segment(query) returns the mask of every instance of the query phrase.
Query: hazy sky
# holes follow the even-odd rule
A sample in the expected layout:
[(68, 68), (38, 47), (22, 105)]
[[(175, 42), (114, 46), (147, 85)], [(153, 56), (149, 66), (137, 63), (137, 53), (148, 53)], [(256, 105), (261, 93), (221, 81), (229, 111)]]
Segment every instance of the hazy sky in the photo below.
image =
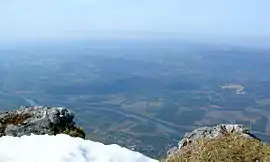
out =
[(0, 0), (0, 39), (5, 39), (10, 38), (14, 39), (25, 38), (43, 38), (86, 37), (90, 37), (94, 35), (114, 33), (121, 35), (123, 31), (128, 32), (172, 32), (190, 34), (198, 34), (222, 36), (226, 35), (243, 36), (270, 36), (270, 0)]

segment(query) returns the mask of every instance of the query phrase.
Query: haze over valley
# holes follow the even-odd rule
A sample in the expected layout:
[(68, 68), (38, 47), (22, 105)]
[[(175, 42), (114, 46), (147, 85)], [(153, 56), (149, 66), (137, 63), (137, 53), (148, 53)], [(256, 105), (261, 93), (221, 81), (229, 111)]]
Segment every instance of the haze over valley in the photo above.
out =
[(0, 101), (1, 111), (14, 109), (22, 105), (32, 106), (36, 105), (59, 106), (66, 107), (76, 112), (78, 125), (83, 127), (89, 139), (98, 141), (108, 144), (115, 143), (140, 152), (151, 157), (162, 157), (170, 147), (176, 144), (185, 133), (199, 127), (221, 123), (234, 123), (243, 124), (250, 128), (261, 138), (265, 141), (269, 141), (270, 127), (269, 109), (270, 103), (270, 59), (269, 50), (225, 45), (202, 44), (182, 41), (148, 41), (144, 40), (122, 41), (89, 41), (85, 40), (70, 42), (57, 42), (52, 45), (44, 43), (36, 45), (26, 44), (21, 48), (1, 48), (0, 53), (0, 69), (1, 73), (0, 84)]

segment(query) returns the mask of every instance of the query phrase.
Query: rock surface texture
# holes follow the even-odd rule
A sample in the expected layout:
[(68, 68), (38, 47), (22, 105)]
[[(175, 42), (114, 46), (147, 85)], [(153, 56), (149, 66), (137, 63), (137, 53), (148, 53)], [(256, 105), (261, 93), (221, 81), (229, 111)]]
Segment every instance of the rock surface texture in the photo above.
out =
[(0, 114), (0, 136), (10, 136), (19, 137), (25, 135), (29, 135), (33, 134), (38, 135), (42, 135), (46, 134), (50, 135), (63, 134), (67, 134), (74, 137), (78, 137), (85, 138), (85, 134), (82, 129), (76, 127), (74, 120), (74, 113), (69, 110), (65, 108), (59, 107), (53, 107), (35, 106), (33, 107), (21, 107), (20, 109), (6, 112)]
[(194, 131), (185, 134), (183, 139), (178, 143), (178, 147), (175, 147), (169, 150), (168, 153), (169, 156), (180, 151), (187, 146), (189, 146), (195, 144), (196, 142), (197, 141), (201, 139), (213, 139), (225, 136), (232, 133), (237, 133), (241, 136), (248, 138), (260, 140), (259, 138), (258, 138), (249, 131), (250, 130), (246, 128), (242, 125), (232, 124), (221, 124), (216, 126), (210, 127), (202, 127), (194, 130)]

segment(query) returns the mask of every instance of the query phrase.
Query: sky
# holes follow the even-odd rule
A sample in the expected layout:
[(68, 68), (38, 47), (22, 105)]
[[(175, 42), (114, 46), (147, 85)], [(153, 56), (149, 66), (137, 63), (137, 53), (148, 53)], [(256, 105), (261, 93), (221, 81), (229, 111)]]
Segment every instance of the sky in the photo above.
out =
[(117, 145), (105, 145), (101, 143), (95, 142), (89, 140), (85, 140), (78, 138), (74, 138), (63, 134), (59, 134), (55, 136), (43, 135), (32, 135), (31, 136), (13, 137), (9, 136), (5, 136), (0, 138), (0, 161), (3, 162), (68, 162), (158, 162), (158, 161), (145, 156), (137, 152), (132, 151)]
[(104, 37), (108, 36), (117, 37), (130, 37), (140, 35), (151, 35), (159, 34), (175, 36), (190, 35), (227, 36), (252, 37), (270, 37), (270, 0), (0, 0), (0, 39), (4, 40), (8, 39), (55, 38), (79, 38)]

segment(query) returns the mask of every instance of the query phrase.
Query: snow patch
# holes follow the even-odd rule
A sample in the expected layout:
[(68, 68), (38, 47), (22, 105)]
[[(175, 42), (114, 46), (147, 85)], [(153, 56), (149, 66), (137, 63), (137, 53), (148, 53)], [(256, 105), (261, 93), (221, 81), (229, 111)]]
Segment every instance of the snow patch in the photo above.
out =
[(80, 138), (74, 138), (64, 134), (60, 134), (55, 136), (43, 135), (36, 135), (17, 137), (5, 136), (0, 138), (0, 162), (157, 162), (157, 160), (152, 159), (141, 154), (116, 145), (105, 145), (101, 143), (95, 142), (88, 140), (84, 140)]

